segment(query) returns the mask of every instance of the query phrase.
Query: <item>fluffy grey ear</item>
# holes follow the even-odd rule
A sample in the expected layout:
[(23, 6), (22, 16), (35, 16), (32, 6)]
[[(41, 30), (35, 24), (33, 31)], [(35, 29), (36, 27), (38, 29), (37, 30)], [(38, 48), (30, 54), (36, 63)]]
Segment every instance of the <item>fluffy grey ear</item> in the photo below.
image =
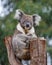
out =
[(39, 22), (41, 21), (41, 17), (37, 14), (34, 14), (33, 17), (33, 21), (36, 26), (39, 26)]
[(18, 9), (17, 9), (14, 16), (14, 19), (20, 20), (22, 17), (24, 13), (22, 10)]

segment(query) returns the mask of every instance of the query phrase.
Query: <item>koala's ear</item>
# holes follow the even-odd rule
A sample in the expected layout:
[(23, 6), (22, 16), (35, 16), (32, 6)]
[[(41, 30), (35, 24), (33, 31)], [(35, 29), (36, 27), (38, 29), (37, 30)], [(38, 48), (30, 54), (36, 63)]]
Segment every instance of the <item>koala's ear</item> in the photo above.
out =
[(22, 10), (18, 9), (17, 9), (14, 16), (14, 19), (20, 20), (24, 14), (24, 12)]
[(33, 21), (36, 26), (39, 26), (39, 22), (41, 21), (41, 17), (37, 14), (34, 14), (33, 17)]

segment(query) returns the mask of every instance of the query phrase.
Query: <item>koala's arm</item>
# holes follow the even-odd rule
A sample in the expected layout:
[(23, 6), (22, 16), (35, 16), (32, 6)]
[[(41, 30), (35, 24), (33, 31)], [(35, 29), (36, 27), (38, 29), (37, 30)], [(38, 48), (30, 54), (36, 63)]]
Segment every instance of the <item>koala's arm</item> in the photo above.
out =
[(30, 39), (37, 38), (37, 36), (34, 32), (33, 34), (27, 34), (28, 38)]
[(17, 35), (20, 39), (25, 40), (28, 38), (31, 38), (31, 35), (21, 34), (17, 34)]

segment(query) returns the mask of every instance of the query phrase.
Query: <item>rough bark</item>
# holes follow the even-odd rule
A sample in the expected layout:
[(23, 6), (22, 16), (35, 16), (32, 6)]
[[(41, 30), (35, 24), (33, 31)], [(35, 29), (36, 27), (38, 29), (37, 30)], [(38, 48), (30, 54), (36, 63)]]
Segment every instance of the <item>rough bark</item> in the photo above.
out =
[(16, 60), (12, 47), (12, 43), (11, 45), (12, 41), (11, 43), (12, 37), (10, 36), (6, 37), (5, 37), (4, 41), (7, 49), (8, 57), (8, 58), (10, 65), (22, 65), (18, 59)]
[[(37, 38), (35, 39), (30, 40), (30, 51), (31, 61), (30, 65), (47, 65), (46, 58), (46, 40), (44, 39)], [(11, 43), (12, 37), (10, 36), (6, 37), (5, 38), (5, 43), (7, 50), (9, 62), (11, 65), (22, 65), (18, 59), (16, 60), (12, 47), (12, 43), (11, 45), (12, 41)]]
[(47, 64), (46, 61), (46, 40), (44, 39), (36, 38), (38, 39), (34, 39), (30, 41), (30, 51), (31, 61), (30, 65), (46, 65)]

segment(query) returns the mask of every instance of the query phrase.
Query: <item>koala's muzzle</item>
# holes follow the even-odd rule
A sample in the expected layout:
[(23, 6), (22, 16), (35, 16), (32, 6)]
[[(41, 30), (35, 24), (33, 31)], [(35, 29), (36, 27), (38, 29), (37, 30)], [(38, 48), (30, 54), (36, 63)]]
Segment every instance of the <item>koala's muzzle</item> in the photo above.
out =
[(25, 28), (25, 29), (29, 29), (27, 30), (31, 29), (31, 24), (27, 22), (26, 21)]

